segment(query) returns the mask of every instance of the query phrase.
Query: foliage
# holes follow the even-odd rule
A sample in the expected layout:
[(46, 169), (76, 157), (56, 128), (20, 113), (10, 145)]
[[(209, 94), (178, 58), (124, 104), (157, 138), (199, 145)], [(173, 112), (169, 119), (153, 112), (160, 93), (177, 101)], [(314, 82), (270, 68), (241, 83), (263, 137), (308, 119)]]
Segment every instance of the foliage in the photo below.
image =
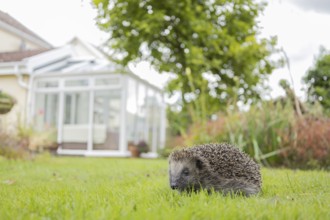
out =
[(168, 1), (148, 0), (93, 0), (94, 5), (98, 12), (97, 23), (100, 28), (109, 34), (107, 45), (119, 52), (118, 60), (125, 65), (131, 61), (148, 60), (159, 72), (171, 72), (176, 76), (168, 83), (168, 90), (172, 95), (176, 93), (181, 94), (181, 103), (182, 111), (191, 115), (193, 121), (205, 118), (216, 112), (229, 101), (235, 104), (239, 100), (250, 102), (259, 97), (260, 89), (267, 75), (271, 73), (275, 65), (268, 57), (274, 52), (275, 38), (269, 40), (258, 37), (259, 28), (257, 24), (257, 18), (266, 4), (251, 0), (244, 1), (228, 0), (203, 1), (195, 0)]
[(251, 106), (250, 110), (246, 112), (237, 111), (227, 111), (227, 113), (218, 116), (218, 120), (211, 122), (209, 122), (205, 129), (207, 133), (206, 135), (202, 132), (197, 132), (199, 125), (196, 126), (196, 131), (192, 130), (197, 136), (190, 140), (188, 138), (188, 144), (190, 145), (197, 142), (203, 143), (216, 141), (233, 143), (260, 162), (262, 162), (266, 165), (275, 165), (279, 163), (279, 154), (291, 141), (294, 137), (290, 126), (294, 117), (294, 113), (289, 106), (283, 106), (279, 104), (275, 104), (268, 102), (258, 106)]
[(36, 130), (32, 125), (26, 125), (22, 123), (19, 123), (17, 127), (17, 137), (26, 149), (30, 151), (37, 152), (41, 152), (47, 149), (57, 148), (56, 139), (56, 131), (52, 129), (47, 129), (40, 131)]
[(23, 159), (28, 157), (27, 151), (26, 151), (24, 146), (19, 140), (8, 133), (3, 131), (0, 131), (0, 156), (2, 156), (9, 159)]
[(148, 144), (144, 141), (142, 140), (138, 142), (137, 145), (136, 145), (140, 153), (147, 153), (149, 150), (149, 148)]
[(179, 135), (185, 135), (186, 131), (186, 130), (192, 122), (191, 114), (187, 113), (189, 112), (178, 110), (173, 109), (175, 108), (168, 107), (167, 110), (167, 118), (169, 122), (168, 125), (170, 134), (174, 136)]
[(320, 115), (305, 115), (302, 117), (297, 117), (291, 103), (288, 99), (286, 103), (264, 102), (263, 104), (251, 106), (250, 110), (245, 112), (239, 111), (227, 111), (226, 114), (219, 114), (218, 119), (214, 121), (210, 121), (206, 124), (197, 123), (191, 126), (189, 133), (181, 142), (181, 146), (189, 146), (211, 142), (227, 142), (235, 144), (241, 149), (250, 155), (257, 161), (265, 165), (274, 166), (281, 166), (307, 168), (323, 168), (330, 169), (330, 120)]
[(305, 76), (304, 80), (307, 85), (308, 100), (313, 103), (316, 102), (320, 102), (323, 107), (330, 113), (330, 52), (321, 47), (320, 52), (317, 58), (316, 58), (314, 67), (310, 68)]
[(7, 113), (12, 109), (16, 102), (16, 100), (14, 98), (7, 94), (1, 91), (0, 92), (0, 116), (1, 114), (5, 114)]
[(300, 171), (268, 169), (262, 169), (263, 185), (263, 191), (261, 195), (249, 198), (237, 197), (225, 197), (218, 193), (209, 194), (205, 192), (193, 193), (189, 195), (171, 190), (168, 184), (168, 163), (164, 160), (89, 158), (74, 158), (70, 157), (52, 158), (37, 157), (34, 161), (14, 161), (0, 160), (0, 196), (1, 200), (0, 213), (1, 219), (137, 219), (171, 219), (175, 220), (196, 219), (294, 219), (330, 219), (330, 214), (328, 206), (330, 202), (329, 173), (322, 171)]
[[(330, 118), (311, 117), (307, 117), (296, 121), (295, 127), (296, 133), (296, 144), (287, 156), (292, 157), (287, 162), (302, 164), (306, 164), (307, 167), (328, 167), (330, 170)], [(290, 165), (294, 167), (294, 164)]]
[(55, 137), (56, 137), (54, 130), (49, 130), (37, 131), (31, 126), (27, 126), (21, 123), (18, 123), (17, 130), (16, 132), (11, 132), (3, 130), (0, 130), (0, 155), (7, 158), (12, 159), (25, 159), (30, 157), (30, 153), (39, 153), (45, 150), (49, 150), (51, 151), (58, 147), (57, 146)]

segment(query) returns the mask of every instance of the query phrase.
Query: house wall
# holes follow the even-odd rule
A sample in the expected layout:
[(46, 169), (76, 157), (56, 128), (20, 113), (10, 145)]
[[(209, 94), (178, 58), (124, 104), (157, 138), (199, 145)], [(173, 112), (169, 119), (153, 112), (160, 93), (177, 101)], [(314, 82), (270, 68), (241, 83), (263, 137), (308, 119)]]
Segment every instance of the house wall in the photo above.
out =
[[(11, 130), (14, 129), (20, 118), (22, 122), (25, 120), (25, 114), (27, 103), (27, 95), (28, 93), (26, 89), (21, 87), (18, 83), (18, 79), (17, 76), (13, 75), (3, 75), (1, 76), (0, 77), (0, 90), (7, 93), (15, 98), (17, 102), (13, 108), (8, 114), (4, 115), (0, 115), (0, 127)], [(24, 82), (28, 83), (30, 77), (26, 76), (23, 78)]]
[[(21, 48), (21, 44), (22, 46), (23, 39), (11, 33), (4, 30), (0, 29), (0, 52), (8, 52), (19, 51)], [(43, 48), (29, 41), (25, 40), (25, 50), (32, 50), (37, 49), (41, 49)]]

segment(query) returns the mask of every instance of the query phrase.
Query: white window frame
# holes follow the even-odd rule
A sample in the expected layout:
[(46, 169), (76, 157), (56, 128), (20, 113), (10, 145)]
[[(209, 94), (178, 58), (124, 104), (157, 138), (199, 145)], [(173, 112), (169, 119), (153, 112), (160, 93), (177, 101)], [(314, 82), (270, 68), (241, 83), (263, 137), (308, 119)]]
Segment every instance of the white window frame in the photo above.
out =
[[(102, 72), (98, 73), (85, 73), (80, 75), (72, 74), (63, 76), (63, 74), (52, 74), (47, 76), (43, 75), (36, 77), (33, 83), (32, 90), (32, 110), (30, 114), (31, 119), (36, 115), (35, 106), (36, 102), (35, 98), (37, 93), (55, 93), (59, 95), (58, 114), (58, 123), (57, 127), (58, 133), (57, 141), (61, 146), (63, 138), (64, 110), (64, 95), (69, 92), (78, 92), (89, 91), (89, 132), (87, 146), (87, 150), (65, 150), (60, 147), (58, 152), (62, 154), (77, 155), (106, 156), (104, 155), (121, 156), (129, 156), (127, 145), (126, 126), (127, 120), (126, 116), (128, 84), (128, 77), (137, 82), (136, 91), (137, 94), (136, 99), (138, 99), (139, 92), (138, 88), (141, 83), (145, 86), (145, 94), (148, 95), (149, 90), (153, 90), (153, 96), (160, 92), (162, 98), (161, 102), (162, 106), (160, 110), (160, 126), (159, 143), (155, 143), (158, 135), (153, 133), (153, 135), (150, 152), (155, 154), (158, 148), (157, 146), (163, 147), (165, 140), (165, 131), (166, 127), (165, 116), (166, 112), (165, 110), (166, 106), (164, 102), (164, 96), (162, 91), (136, 76), (131, 74), (118, 74), (106, 72)], [(121, 98), (120, 123), (119, 150), (111, 151), (93, 151), (93, 126), (94, 120), (93, 116), (94, 106), (94, 95), (95, 91), (104, 90), (114, 90), (119, 88), (121, 92), (120, 100)], [(72, 80), (82, 80), (84, 79), (88, 79), (88, 86), (66, 87), (65, 85), (65, 81)], [(40, 88), (37, 87), (37, 83), (43, 81), (58, 81), (59, 83), (58, 87)], [(114, 84), (106, 85), (95, 85), (96, 79), (119, 79), (119, 83), (115, 85)], [(147, 107), (145, 112), (146, 116), (146, 120), (143, 128), (146, 129), (145, 136), (146, 142), (149, 138), (149, 129), (152, 125), (148, 116), (149, 112), (148, 113), (149, 108)], [(148, 99), (146, 105), (150, 105)], [(136, 100), (137, 106), (138, 104), (138, 100)]]

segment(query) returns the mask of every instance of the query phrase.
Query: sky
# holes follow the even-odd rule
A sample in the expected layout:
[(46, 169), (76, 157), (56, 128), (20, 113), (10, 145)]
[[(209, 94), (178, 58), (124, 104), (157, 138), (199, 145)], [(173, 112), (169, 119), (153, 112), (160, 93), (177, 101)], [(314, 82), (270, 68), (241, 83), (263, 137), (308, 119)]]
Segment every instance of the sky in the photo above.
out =
[[(269, 0), (268, 5), (262, 15), (258, 18), (260, 29), (260, 37), (278, 36), (278, 47), (283, 49), (286, 53), (289, 59), (294, 82), (294, 87), (297, 94), (301, 99), (305, 97), (303, 89), (302, 78), (306, 72), (314, 63), (314, 57), (318, 54), (319, 48), (322, 45), (330, 50), (330, 0)], [(89, 0), (0, 0), (0, 10), (8, 13), (54, 46), (62, 46), (76, 36), (95, 45), (99, 45), (105, 40), (107, 35), (99, 30), (95, 24), (96, 11), (92, 7)], [(163, 74), (159, 74), (146, 62), (142, 62), (136, 65), (129, 65), (133, 72), (150, 81), (154, 84), (160, 87), (164, 86), (168, 77)], [(276, 97), (285, 93), (278, 85), (280, 79), (290, 79), (288, 69), (285, 67), (274, 71), (270, 77), (268, 83), (271, 88), (271, 97)]]

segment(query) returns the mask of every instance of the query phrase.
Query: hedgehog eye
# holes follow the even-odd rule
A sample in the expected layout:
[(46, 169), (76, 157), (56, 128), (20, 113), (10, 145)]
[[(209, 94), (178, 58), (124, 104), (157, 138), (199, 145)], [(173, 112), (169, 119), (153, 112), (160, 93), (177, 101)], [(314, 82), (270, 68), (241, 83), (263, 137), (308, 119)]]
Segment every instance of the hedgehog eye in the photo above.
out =
[(196, 164), (196, 165), (198, 169), (202, 169), (203, 167), (203, 162), (201, 160), (197, 159)]
[(188, 176), (189, 174), (189, 170), (187, 169), (185, 169), (182, 171), (183, 175)]

